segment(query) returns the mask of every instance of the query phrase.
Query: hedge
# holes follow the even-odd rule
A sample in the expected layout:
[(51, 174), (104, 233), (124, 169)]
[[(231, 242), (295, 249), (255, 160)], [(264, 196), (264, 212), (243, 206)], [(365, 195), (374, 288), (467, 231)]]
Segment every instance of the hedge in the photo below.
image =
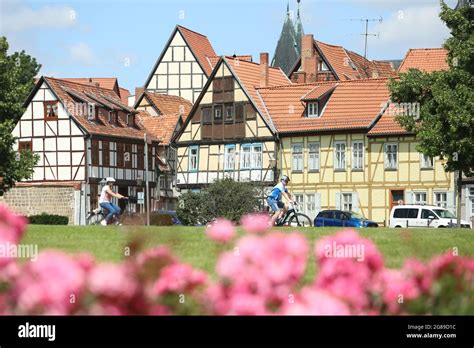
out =
[(64, 216), (56, 215), (52, 214), (42, 213), (43, 214), (29, 216), (28, 219), (30, 224), (54, 225), (68, 225), (69, 219), (68, 217)]

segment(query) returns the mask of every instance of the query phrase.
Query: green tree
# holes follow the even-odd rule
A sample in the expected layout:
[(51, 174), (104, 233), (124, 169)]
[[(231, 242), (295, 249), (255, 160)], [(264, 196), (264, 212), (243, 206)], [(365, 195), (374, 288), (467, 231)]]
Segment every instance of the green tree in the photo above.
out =
[(8, 50), (9, 46), (6, 37), (0, 37), (0, 122), (7, 120), (12, 120), (16, 123), (24, 112), (23, 103), (34, 86), (34, 78), (39, 72), (41, 65), (37, 63), (36, 59), (26, 54), (25, 51), (18, 52), (8, 55)]
[(17, 153), (13, 148), (16, 139), (12, 134), (14, 124), (12, 120), (8, 120), (0, 123), (0, 196), (7, 189), (14, 186), (15, 182), (25, 179), (30, 179), (33, 173), (33, 168), (39, 159), (38, 155), (29, 150), (23, 150)]
[(474, 19), (474, 10), (467, 5), (457, 10), (450, 9), (442, 0), (440, 16), (450, 30), (451, 35), (444, 44), (444, 48), (448, 50), (448, 58), (449, 70), (427, 73), (411, 68), (407, 73), (401, 74), (398, 80), (392, 79), (389, 84), (392, 101), (396, 103), (419, 103), (419, 115), (405, 114), (397, 116), (397, 121), (407, 130), (414, 133), (419, 141), (418, 151), (433, 158), (438, 156), (446, 161), (445, 171), (457, 173), (457, 211), (458, 225), (460, 224), (461, 210), (462, 174), (471, 177), (474, 173), (474, 79), (473, 75), (474, 63), (474, 33), (472, 23)]

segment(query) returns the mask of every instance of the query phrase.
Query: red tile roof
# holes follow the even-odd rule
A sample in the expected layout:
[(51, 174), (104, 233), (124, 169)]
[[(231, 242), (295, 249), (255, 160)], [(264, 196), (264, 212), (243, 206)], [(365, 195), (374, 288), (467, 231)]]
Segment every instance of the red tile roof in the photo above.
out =
[(407, 72), (410, 69), (418, 69), (429, 73), (435, 71), (446, 70), (450, 68), (447, 62), (447, 50), (443, 48), (421, 48), (419, 49), (410, 49), (404, 59), (398, 70), (401, 73)]
[(395, 105), (391, 104), (385, 111), (381, 117), (374, 126), (368, 133), (369, 136), (381, 136), (394, 135), (409, 134), (409, 132), (404, 129), (395, 119), (397, 112)]
[(169, 95), (145, 91), (144, 93), (145, 95), (155, 107), (159, 113), (164, 114), (181, 114), (184, 120), (192, 109), (192, 103), (186, 99), (178, 96)]
[(137, 119), (149, 133), (156, 137), (161, 139), (160, 145), (169, 145), (171, 139), (174, 134), (175, 130), (177, 130), (177, 126), (181, 123), (180, 119), (180, 115), (177, 113), (167, 114), (163, 114), (156, 116), (152, 116), (147, 112), (143, 110), (140, 110)]
[[(320, 82), (309, 84), (300, 84), (263, 88), (258, 90), (264, 101), (269, 114), (278, 131), (282, 133), (288, 133), (312, 131), (362, 129), (368, 130), (382, 110), (383, 105), (389, 100), (389, 91), (387, 87), (387, 79), (360, 79), (362, 80)], [(304, 116), (305, 104), (301, 98), (318, 86), (335, 88), (328, 101), (321, 116), (317, 118), (309, 118)]]
[(211, 73), (213, 68), (209, 62), (207, 58), (217, 56), (210, 42), (207, 37), (201, 34), (179, 25), (177, 27), (180, 32), (196, 57), (196, 58), (207, 75), (208, 77)]
[(115, 87), (118, 83), (117, 78), (114, 77), (110, 78), (105, 78), (91, 77), (89, 78), (59, 78), (62, 80), (78, 83), (84, 84), (93, 85), (99, 84), (99, 87), (105, 88), (110, 90), (114, 90)]
[[(122, 109), (125, 113), (128, 108), (112, 90), (88, 84), (78, 83), (66, 80), (49, 77), (43, 77), (44, 80), (62, 103), (66, 107), (73, 118), (87, 133), (99, 135), (140, 139), (144, 137), (144, 130), (139, 124), (135, 127), (130, 127), (126, 125), (119, 119), (118, 125), (113, 125), (109, 123), (107, 119), (99, 115), (99, 121), (89, 121), (86, 115), (81, 114), (76, 108), (68, 108), (67, 105), (77, 104), (77, 97), (86, 102), (96, 102), (96, 98), (103, 104), (112, 106), (117, 109)], [(40, 78), (38, 84), (42, 83)]]
[[(385, 78), (396, 75), (396, 72), (389, 62), (377, 61), (371, 61), (356, 53), (346, 49), (341, 46), (328, 44), (314, 39), (314, 45), (321, 53), (328, 66), (335, 74), (340, 81), (368, 78)], [(301, 60), (300, 57), (295, 64), (294, 69), (300, 64)]]
[[(256, 89), (260, 87), (261, 66), (257, 63), (240, 60), (237, 62), (233, 59), (225, 56), (224, 59), (235, 74), (235, 77), (241, 82), (242, 86), (247, 92), (254, 102), (259, 110), (261, 115), (266, 115), (265, 108)], [(280, 68), (269, 67), (269, 71), (268, 86), (286, 85), (291, 83), (291, 82)]]
[(313, 100), (321, 98), (321, 97), (335, 88), (334, 84), (329, 83), (325, 85), (318, 85), (316, 86), (301, 98), (301, 100)]
[(117, 77), (108, 78), (92, 77), (88, 78), (59, 78), (63, 80), (83, 84), (91, 85), (96, 86), (98, 83), (98, 86), (104, 88), (118, 92), (122, 101), (126, 106), (128, 103), (128, 97), (131, 93), (126, 89), (119, 86)]

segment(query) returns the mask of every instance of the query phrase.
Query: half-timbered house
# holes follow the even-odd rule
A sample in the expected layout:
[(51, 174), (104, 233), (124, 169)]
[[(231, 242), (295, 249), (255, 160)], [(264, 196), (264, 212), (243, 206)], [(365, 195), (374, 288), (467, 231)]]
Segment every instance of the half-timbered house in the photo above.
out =
[(213, 67), (209, 58), (217, 56), (210, 42), (206, 36), (179, 25), (178, 24), (173, 31), (161, 54), (156, 62), (143, 86), (145, 90), (164, 94), (180, 96), (194, 103), (201, 91), (212, 71)]
[(307, 214), (313, 219), (321, 209), (353, 210), (381, 224), (387, 224), (391, 207), (400, 203), (431, 204), (447, 207), (452, 210), (454, 206), (454, 184), (453, 175), (444, 171), (443, 160), (428, 158), (416, 150), (417, 141), (414, 135), (407, 132), (395, 121), (396, 114), (402, 111), (389, 102), (388, 79), (363, 79), (359, 80), (318, 82), (309, 84), (297, 84), (257, 89), (279, 135), (280, 141), (279, 169), (291, 177), (290, 189)]
[(157, 172), (157, 187), (159, 187), (159, 193), (155, 202), (154, 210), (163, 209), (170, 210), (175, 209), (178, 193), (176, 189), (176, 152), (175, 148), (171, 146), (171, 140), (182, 125), (186, 119), (192, 107), (192, 103), (181, 97), (167, 95), (146, 91), (136, 98), (135, 109), (139, 111), (138, 119), (148, 132), (161, 140), (157, 150), (157, 157), (159, 174)]
[[(70, 224), (84, 224), (87, 213), (98, 206), (98, 197), (101, 179), (111, 176), (117, 180), (115, 190), (126, 196), (135, 194), (143, 189), (145, 177), (145, 166), (148, 164), (150, 181), (154, 178), (155, 158), (157, 151), (158, 139), (150, 137), (148, 163), (144, 163), (145, 128), (135, 119), (137, 111), (126, 106), (113, 90), (86, 83), (80, 83), (49, 77), (41, 77), (25, 103), (26, 110), (14, 129), (13, 134), (17, 139), (17, 146), (19, 150), (27, 148), (40, 156), (31, 180), (21, 182), (5, 195), (6, 202), (14, 209), (26, 215), (38, 214), (44, 212), (69, 216)], [(150, 182), (152, 203), (155, 196), (155, 184)]]
[(258, 181), (269, 187), (275, 182), (278, 174), (276, 169), (277, 143), (277, 134), (271, 120), (266, 115), (265, 108), (256, 88), (260, 86), (273, 86), (291, 83), (280, 68), (269, 67), (267, 54), (262, 54), (260, 64), (230, 57), (220, 57), (201, 94), (194, 105), (188, 117), (175, 138), (174, 142), (177, 148), (177, 187), (182, 190), (199, 189), (219, 178), (230, 177), (239, 181)]

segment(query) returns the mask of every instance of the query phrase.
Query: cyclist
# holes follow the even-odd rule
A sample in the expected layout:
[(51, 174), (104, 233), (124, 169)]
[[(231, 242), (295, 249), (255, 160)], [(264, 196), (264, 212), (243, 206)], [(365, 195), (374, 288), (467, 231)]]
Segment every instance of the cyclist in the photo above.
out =
[(270, 225), (273, 226), (278, 219), (282, 218), (288, 209), (288, 203), (284, 204), (281, 199), (283, 195), (288, 202), (295, 203), (288, 191), (287, 186), (290, 180), (287, 175), (282, 175), (280, 183), (274, 186), (270, 194), (267, 198), (267, 202), (271, 208), (274, 212), (274, 214), (270, 220)]
[(118, 193), (112, 191), (113, 184), (117, 181), (112, 177), (106, 177), (106, 185), (102, 188), (99, 200), (99, 204), (101, 208), (106, 209), (108, 213), (104, 220), (101, 221), (101, 224), (105, 226), (110, 222), (111, 218), (115, 216), (117, 220), (121, 212), (121, 208), (111, 202), (111, 198), (114, 197), (121, 199), (126, 198), (126, 197)]

